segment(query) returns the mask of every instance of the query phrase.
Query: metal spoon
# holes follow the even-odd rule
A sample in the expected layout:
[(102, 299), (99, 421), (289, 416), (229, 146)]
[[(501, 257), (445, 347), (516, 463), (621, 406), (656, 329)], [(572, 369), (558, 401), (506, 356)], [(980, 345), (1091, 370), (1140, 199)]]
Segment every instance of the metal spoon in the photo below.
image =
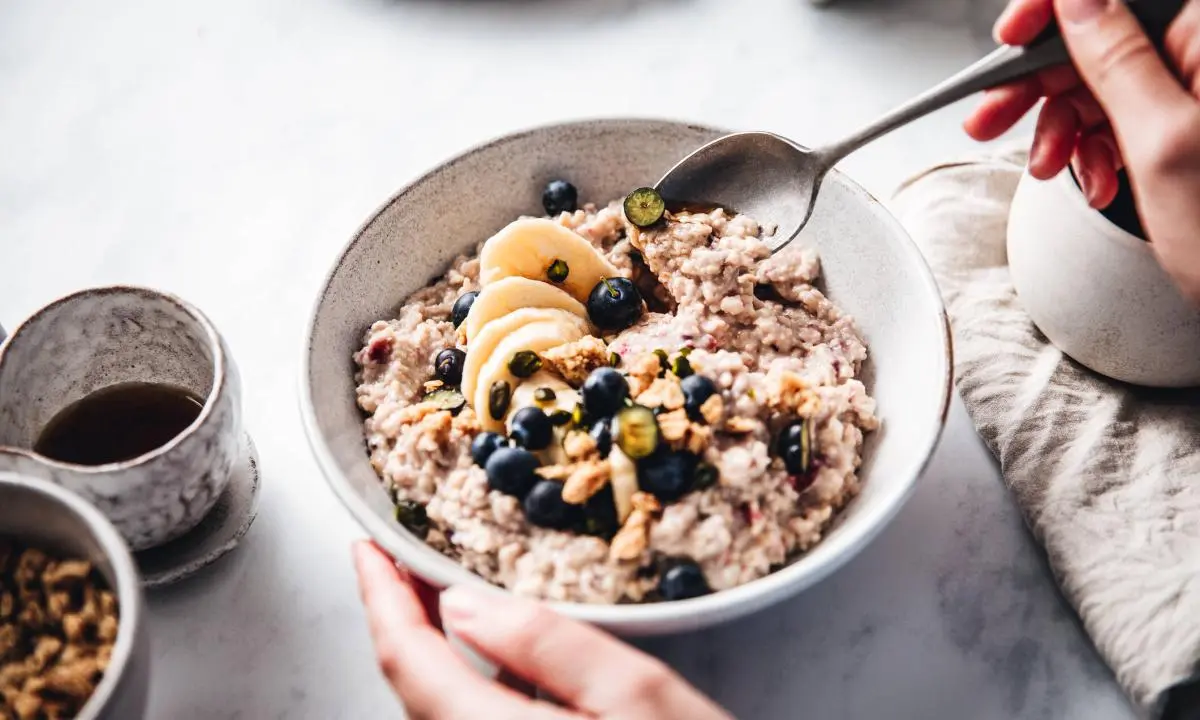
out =
[[(823, 179), (833, 166), (851, 153), (883, 135), (972, 94), (1025, 77), (1046, 68), (1070, 62), (1069, 54), (1057, 26), (1053, 25), (1027, 46), (1002, 46), (978, 62), (890, 112), (844, 139), (812, 150), (781, 136), (767, 132), (741, 132), (723, 136), (695, 151), (672, 168), (655, 186), (668, 203), (715, 205), (733, 208), (777, 229), (768, 241), (774, 253), (784, 248), (798, 235), (810, 218)], [(1129, 0), (1129, 5), (1161, 52), (1167, 28), (1186, 0)]]

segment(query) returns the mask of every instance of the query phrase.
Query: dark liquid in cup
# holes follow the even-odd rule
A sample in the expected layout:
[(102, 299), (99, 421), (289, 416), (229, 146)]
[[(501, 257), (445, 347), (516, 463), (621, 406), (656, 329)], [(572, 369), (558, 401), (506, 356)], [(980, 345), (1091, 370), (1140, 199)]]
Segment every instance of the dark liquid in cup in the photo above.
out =
[(203, 400), (187, 390), (169, 385), (132, 382), (115, 385), (93, 393), (60, 411), (44, 428), (34, 447), (35, 452), (58, 461), (83, 465), (98, 465), (129, 460), (161, 447), (176, 437), (196, 420), (203, 407)]

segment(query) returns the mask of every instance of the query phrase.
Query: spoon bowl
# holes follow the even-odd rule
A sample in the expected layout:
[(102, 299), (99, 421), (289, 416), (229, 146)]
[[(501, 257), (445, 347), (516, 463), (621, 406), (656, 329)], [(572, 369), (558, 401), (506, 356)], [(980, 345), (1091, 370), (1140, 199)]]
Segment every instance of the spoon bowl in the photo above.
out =
[(671, 207), (680, 204), (716, 205), (756, 218), (769, 233), (765, 239), (772, 252), (780, 250), (798, 235), (811, 214), (821, 182), (829, 167), (822, 156), (784, 137), (768, 132), (755, 131), (729, 134), (706, 144), (681, 161), (664, 176), (655, 187)]

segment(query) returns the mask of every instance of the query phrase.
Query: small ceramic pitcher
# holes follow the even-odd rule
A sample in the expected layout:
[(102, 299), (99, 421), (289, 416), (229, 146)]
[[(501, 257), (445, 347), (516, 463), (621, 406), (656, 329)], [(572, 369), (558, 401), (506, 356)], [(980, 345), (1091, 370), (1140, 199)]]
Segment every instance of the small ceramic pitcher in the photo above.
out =
[[(197, 525), (212, 508), (225, 489), (240, 448), (242, 429), (240, 380), (225, 343), (208, 319), (190, 304), (172, 296), (140, 287), (103, 287), (72, 294), (46, 306), (14, 330), (0, 346), (0, 468), (47, 479), (73, 491), (100, 509), (113, 523), (134, 550), (146, 549), (179, 537)], [(126, 382), (160, 383), (180, 387), (205, 400), (201, 413), (186, 430), (161, 447), (127, 461), (91, 466), (64, 463), (39, 455), (33, 449), (40, 433), (63, 408), (99, 390)]]

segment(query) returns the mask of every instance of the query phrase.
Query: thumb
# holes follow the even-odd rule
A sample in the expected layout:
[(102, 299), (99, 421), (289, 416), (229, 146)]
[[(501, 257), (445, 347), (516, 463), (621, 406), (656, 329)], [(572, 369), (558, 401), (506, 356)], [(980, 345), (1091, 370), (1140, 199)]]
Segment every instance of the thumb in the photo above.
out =
[(1140, 135), (1137, 130), (1144, 127), (1148, 115), (1166, 114), (1173, 108), (1187, 107), (1192, 99), (1170, 72), (1136, 18), (1123, 0), (1054, 0), (1063, 35), (1078, 71), (1104, 109), (1120, 137), (1127, 139)]

